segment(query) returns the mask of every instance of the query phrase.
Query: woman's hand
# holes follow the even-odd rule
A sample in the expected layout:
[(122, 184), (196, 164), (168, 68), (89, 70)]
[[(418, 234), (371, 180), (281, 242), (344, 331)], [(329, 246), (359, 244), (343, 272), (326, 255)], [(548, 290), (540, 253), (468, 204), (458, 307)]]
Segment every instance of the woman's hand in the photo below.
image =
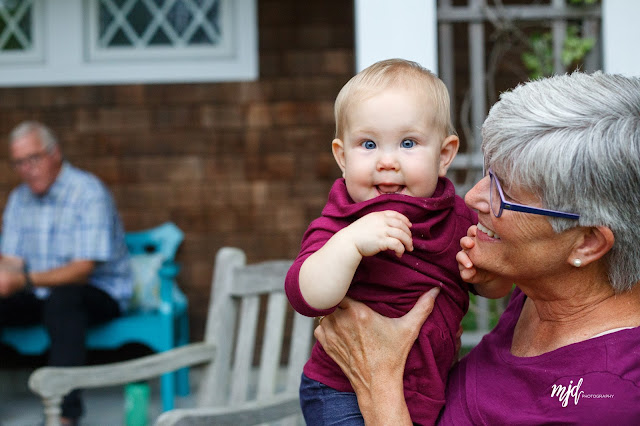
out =
[(314, 334), (330, 357), (339, 365), (350, 381), (357, 395), (360, 408), (367, 424), (412, 424), (404, 401), (403, 382), (403, 374), (407, 356), (416, 339), (422, 325), (432, 311), (439, 288), (434, 288), (420, 297), (413, 309), (401, 318), (387, 318), (377, 313), (362, 303), (346, 298), (340, 304), (334, 313), (324, 318), (315, 330)]

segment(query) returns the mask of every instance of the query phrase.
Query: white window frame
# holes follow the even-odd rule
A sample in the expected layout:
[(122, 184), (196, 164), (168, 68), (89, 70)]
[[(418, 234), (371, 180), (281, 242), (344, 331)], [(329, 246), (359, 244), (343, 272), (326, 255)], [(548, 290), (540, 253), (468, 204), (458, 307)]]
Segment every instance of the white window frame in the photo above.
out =
[(34, 13), (34, 22), (39, 25), (34, 32), (34, 52), (27, 54), (13, 53), (0, 55), (8, 59), (0, 59), (0, 87), (25, 86), (87, 85), (149, 83), (217, 82), (254, 80), (258, 78), (257, 0), (222, 0), (221, 8), (228, 19), (232, 30), (226, 51), (217, 52), (213, 49), (208, 57), (201, 55), (167, 55), (157, 54), (145, 59), (130, 56), (130, 52), (117, 56), (111, 55), (93, 56), (87, 39), (93, 30), (88, 26), (86, 14), (92, 0), (35, 0), (39, 4)]
[(13, 63), (22, 63), (29, 64), (41, 62), (44, 60), (44, 51), (43, 47), (44, 41), (44, 33), (43, 10), (44, 4), (40, 1), (35, 0), (32, 5), (33, 9), (32, 20), (33, 25), (32, 32), (32, 47), (30, 50), (20, 51), (11, 51), (3, 52), (0, 56), (0, 70), (4, 67)]

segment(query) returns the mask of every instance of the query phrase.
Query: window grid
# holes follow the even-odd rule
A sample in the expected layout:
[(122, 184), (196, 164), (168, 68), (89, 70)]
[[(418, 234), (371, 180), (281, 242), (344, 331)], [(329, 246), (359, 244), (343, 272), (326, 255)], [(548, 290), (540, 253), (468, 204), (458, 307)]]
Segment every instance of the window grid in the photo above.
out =
[[(161, 43), (154, 43), (155, 37), (159, 34), (165, 34), (167, 41), (163, 44), (168, 44), (172, 48), (183, 48), (196, 44), (191, 40), (197, 32), (204, 34), (208, 41), (203, 44), (201, 38), (197, 44), (217, 45), (221, 37), (220, 26), (217, 21), (219, 4), (218, 0), (207, 0), (201, 1), (197, 4), (191, 0), (168, 0), (159, 6), (152, 0), (127, 0), (119, 7), (111, 0), (100, 0), (100, 24), (98, 45), (100, 49), (108, 49), (115, 46), (119, 47), (123, 45), (138, 49), (144, 49)], [(188, 13), (184, 28), (176, 28), (182, 24), (178, 21), (170, 22), (171, 11), (176, 14), (181, 13)], [(118, 45), (115, 41), (118, 35), (125, 38), (125, 42)], [(142, 32), (133, 25), (146, 26)], [(148, 20), (146, 22), (130, 22), (136, 19)], [(107, 23), (103, 22), (108, 18), (112, 19)]]
[(0, 0), (0, 62), (4, 63), (13, 62), (28, 62), (42, 59), (41, 42), (39, 39), (40, 30), (37, 23), (41, 21), (42, 5), (34, 0)]

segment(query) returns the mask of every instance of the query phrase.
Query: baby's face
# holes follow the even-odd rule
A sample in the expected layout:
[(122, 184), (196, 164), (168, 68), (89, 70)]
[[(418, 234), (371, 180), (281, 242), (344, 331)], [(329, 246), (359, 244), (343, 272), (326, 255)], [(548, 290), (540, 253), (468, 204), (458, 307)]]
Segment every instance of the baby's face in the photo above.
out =
[(438, 177), (446, 174), (447, 165), (443, 165), (442, 152), (445, 137), (434, 126), (433, 102), (426, 99), (423, 92), (407, 88), (393, 87), (374, 94), (359, 102), (354, 102), (348, 111), (343, 140), (333, 140), (333, 153), (343, 172), (349, 194), (355, 202), (369, 200), (382, 194), (395, 193), (418, 197), (429, 197), (434, 193), (437, 183)]

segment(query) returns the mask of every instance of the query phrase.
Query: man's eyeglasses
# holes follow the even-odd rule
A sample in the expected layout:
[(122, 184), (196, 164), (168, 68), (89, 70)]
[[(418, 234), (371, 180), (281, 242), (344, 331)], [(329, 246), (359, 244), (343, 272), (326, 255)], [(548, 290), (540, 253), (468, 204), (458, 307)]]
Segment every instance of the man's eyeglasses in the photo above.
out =
[(41, 151), (41, 152), (30, 155), (23, 158), (11, 160), (11, 166), (15, 169), (20, 169), (26, 167), (24, 166), (31, 168), (36, 166), (50, 153), (46, 151)]
[(506, 202), (503, 191), (499, 181), (490, 168), (488, 171), (490, 178), (490, 204), (492, 212), (496, 217), (500, 217), (504, 210), (508, 210), (526, 213), (542, 215), (569, 219), (578, 220), (580, 216), (579, 214), (563, 212), (533, 207), (511, 202)]

